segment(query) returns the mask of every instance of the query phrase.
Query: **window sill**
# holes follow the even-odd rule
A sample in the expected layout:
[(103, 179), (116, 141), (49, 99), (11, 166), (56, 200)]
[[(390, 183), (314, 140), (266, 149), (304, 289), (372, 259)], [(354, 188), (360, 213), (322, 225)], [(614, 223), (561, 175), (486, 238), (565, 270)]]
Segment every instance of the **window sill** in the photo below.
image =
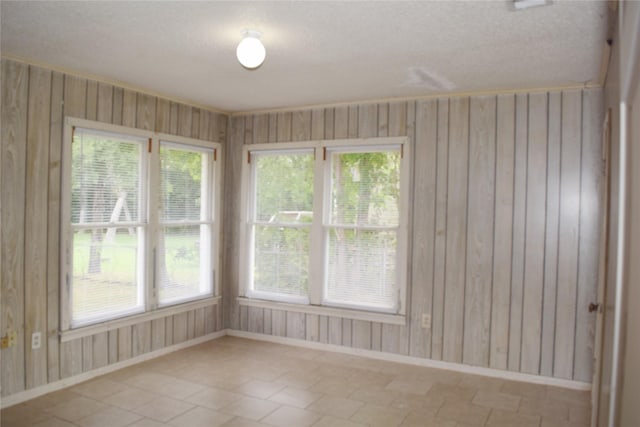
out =
[(128, 326), (169, 316), (182, 313), (193, 310), (218, 305), (222, 297), (218, 296), (156, 309), (156, 310), (99, 323), (59, 332), (61, 342), (65, 342)]
[(237, 297), (238, 305), (245, 306), (263, 308), (327, 316), (338, 317), (348, 319), (376, 322), (397, 325), (406, 325), (406, 316), (402, 315), (388, 314), (348, 309), (321, 306), (297, 304), (279, 302), (255, 299), (243, 297)]

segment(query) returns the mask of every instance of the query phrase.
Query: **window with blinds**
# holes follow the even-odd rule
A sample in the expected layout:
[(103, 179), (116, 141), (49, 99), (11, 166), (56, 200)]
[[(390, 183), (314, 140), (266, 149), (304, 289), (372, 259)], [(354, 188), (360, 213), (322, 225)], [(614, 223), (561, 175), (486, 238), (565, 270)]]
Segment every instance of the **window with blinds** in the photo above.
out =
[(248, 257), (242, 267), (241, 280), (245, 289), (244, 295), (253, 298), (390, 313), (403, 313), (406, 282), (406, 247), (408, 179), (406, 138), (375, 138), (377, 139), (268, 144), (245, 146), (247, 164), (244, 175), (246, 192), (246, 226), (242, 237)]
[(178, 137), (167, 138), (149, 132), (75, 119), (67, 119), (63, 169), (63, 219), (61, 269), (63, 277), (61, 326), (65, 330), (154, 310), (161, 307), (214, 296), (217, 265), (217, 236), (219, 231), (216, 216), (216, 163), (219, 144)]
[(145, 189), (145, 165), (142, 154), (146, 141), (139, 138), (84, 129), (76, 129), (73, 138), (71, 159), (72, 163), (71, 186), (71, 224), (73, 248), (71, 286), (72, 321), (75, 325), (100, 321), (112, 317), (144, 311), (144, 238), (146, 230), (146, 220), (142, 206)]
[(327, 304), (371, 307), (394, 311), (398, 302), (397, 264), (396, 253), (398, 229), (400, 222), (400, 152), (398, 148), (375, 150), (365, 147), (366, 151), (331, 151), (327, 159), (331, 185), (326, 189), (330, 210), (325, 228), (327, 251), (327, 270), (324, 297)]
[(211, 173), (213, 166), (213, 150), (193, 147), (161, 141), (160, 146), (161, 194), (160, 219), (160, 227), (158, 235), (156, 272), (159, 282), (159, 303), (163, 305), (196, 298), (205, 295), (211, 294), (213, 286), (213, 274), (210, 261), (212, 256), (211, 239), (212, 226)]

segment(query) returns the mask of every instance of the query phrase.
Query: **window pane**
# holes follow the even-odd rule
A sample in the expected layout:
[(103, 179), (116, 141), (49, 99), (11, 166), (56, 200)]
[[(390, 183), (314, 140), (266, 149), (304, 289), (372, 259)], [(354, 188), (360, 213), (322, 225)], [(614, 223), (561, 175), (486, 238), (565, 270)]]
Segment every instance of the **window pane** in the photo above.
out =
[(124, 221), (140, 222), (140, 185), (141, 143), (115, 134), (95, 133), (78, 129), (74, 135), (72, 147), (72, 197), (71, 220), (72, 224), (102, 223)]
[(161, 219), (166, 220), (206, 220), (208, 215), (205, 211), (207, 207), (206, 198), (206, 181), (208, 165), (208, 156), (207, 152), (190, 151), (161, 145), (160, 152), (161, 164), (162, 196)]
[(164, 227), (163, 231), (159, 237), (158, 248), (158, 258), (157, 273), (159, 281), (159, 298), (161, 303), (168, 303), (207, 295), (212, 293), (212, 272), (210, 266), (211, 253), (210, 249), (211, 245), (210, 237), (211, 233), (209, 225), (195, 225), (191, 226), (176, 226)]
[(254, 154), (252, 158), (255, 166), (255, 180), (256, 190), (255, 221), (280, 223), (310, 223), (312, 219), (313, 195), (313, 154), (306, 153), (272, 154)]
[(331, 211), (331, 222), (335, 224), (365, 226), (397, 226), (399, 222), (400, 156), (398, 151), (385, 151), (383, 152), (355, 153), (334, 152), (331, 157), (332, 162)]
[(110, 228), (105, 229), (101, 228), (75, 231), (73, 236), (72, 319), (74, 323), (83, 323), (110, 317), (114, 317), (143, 308), (142, 275), (142, 228), (131, 228), (120, 229)]
[(308, 271), (309, 261), (309, 249), (310, 229), (306, 227), (302, 228), (294, 228), (267, 226), (255, 226), (254, 264), (254, 290), (259, 291), (299, 296), (307, 296), (309, 277)]
[(352, 229), (338, 229), (334, 228), (329, 230), (328, 273), (326, 292), (326, 300), (329, 302), (392, 309), (396, 308), (397, 301), (396, 256), (397, 235), (396, 231), (387, 230), (383, 231), (367, 231)]

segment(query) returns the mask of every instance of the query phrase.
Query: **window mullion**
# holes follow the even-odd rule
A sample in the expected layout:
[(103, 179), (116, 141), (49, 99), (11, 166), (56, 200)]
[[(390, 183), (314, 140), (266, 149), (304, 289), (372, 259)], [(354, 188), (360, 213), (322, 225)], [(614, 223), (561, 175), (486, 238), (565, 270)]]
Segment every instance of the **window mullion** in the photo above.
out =
[(152, 310), (158, 307), (158, 257), (162, 255), (158, 253), (159, 218), (161, 178), (160, 175), (160, 162), (159, 151), (160, 145), (159, 140), (154, 138), (152, 141), (152, 150), (148, 154), (147, 159), (149, 167), (147, 189), (147, 206), (148, 224), (146, 236), (147, 248), (147, 279), (145, 283), (146, 301), (147, 310)]
[[(310, 263), (309, 300), (312, 305), (321, 305), (323, 297), (323, 290), (325, 279), (325, 238), (323, 230), (325, 199), (325, 173), (326, 169), (325, 164), (328, 163), (323, 157), (316, 152), (314, 163), (313, 216), (309, 257)], [(314, 150), (323, 150), (320, 146)]]

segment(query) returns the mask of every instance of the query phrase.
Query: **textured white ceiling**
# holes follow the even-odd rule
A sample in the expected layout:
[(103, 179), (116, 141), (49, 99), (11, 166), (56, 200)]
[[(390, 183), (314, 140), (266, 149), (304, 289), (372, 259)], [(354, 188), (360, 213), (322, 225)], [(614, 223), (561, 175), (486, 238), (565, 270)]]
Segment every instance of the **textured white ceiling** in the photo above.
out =
[[(496, 1), (437, 2), (421, 1), (356, 2), (350, 1), (282, 2), (189, 2), (123, 1), (101, 2), (31, 2), (2, 0), (1, 5), (1, 54), (126, 83), (132, 86), (228, 111), (240, 111), (399, 97), (410, 97), (444, 93), (579, 85), (597, 80), (607, 28), (607, 4), (603, 1), (556, 1), (549, 6), (515, 12), (506, 0)], [(235, 49), (244, 29), (260, 30), (267, 50), (267, 59), (261, 68), (251, 72), (242, 68), (235, 58)]]

